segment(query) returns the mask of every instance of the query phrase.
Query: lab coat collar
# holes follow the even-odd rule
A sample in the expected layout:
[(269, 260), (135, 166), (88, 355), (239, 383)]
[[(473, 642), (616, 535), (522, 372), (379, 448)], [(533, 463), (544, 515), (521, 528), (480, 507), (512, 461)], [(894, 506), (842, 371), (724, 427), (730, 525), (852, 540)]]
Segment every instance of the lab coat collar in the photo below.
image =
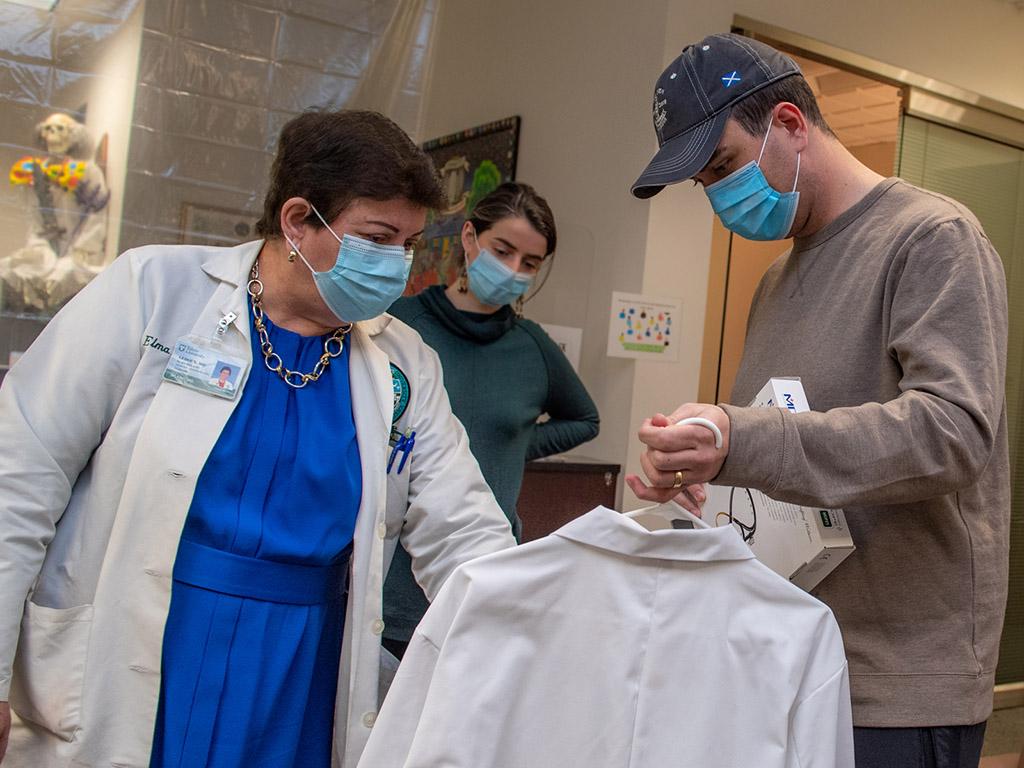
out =
[[(588, 513), (572, 521), (552, 534), (560, 537), (620, 554), (634, 557), (667, 560), (704, 562), (754, 559), (753, 553), (732, 526), (714, 527), (696, 524), (694, 529), (650, 531), (626, 515), (604, 507), (598, 507)], [(662, 505), (645, 511), (657, 514), (666, 514), (673, 510), (677, 511), (674, 516), (691, 519), (681, 508)]]
[(387, 314), (383, 314), (374, 318), (356, 323), (359, 328), (368, 335), (372, 337), (378, 335), (385, 330), (393, 319), (391, 315)]
[[(226, 283), (245, 289), (220, 308), (225, 312), (238, 310), (240, 297), (243, 307), (246, 302), (248, 278), (253, 264), (266, 240), (256, 240), (228, 248), (211, 248), (210, 253), (202, 265), (202, 269), (212, 277)], [(389, 314), (383, 314), (354, 324), (370, 337), (375, 337), (384, 331), (393, 319)]]
[(207, 256), (202, 263), (202, 269), (212, 277), (235, 286), (246, 284), (251, 267), (263, 245), (264, 240), (256, 240), (228, 248), (210, 248)]

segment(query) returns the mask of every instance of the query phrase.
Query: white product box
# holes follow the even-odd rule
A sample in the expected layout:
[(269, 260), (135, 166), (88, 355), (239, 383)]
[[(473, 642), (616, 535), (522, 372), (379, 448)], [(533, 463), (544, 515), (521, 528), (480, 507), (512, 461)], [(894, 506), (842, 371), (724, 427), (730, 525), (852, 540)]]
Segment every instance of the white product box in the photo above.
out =
[[(855, 550), (843, 511), (838, 509), (819, 509), (776, 501), (757, 490), (709, 485), (702, 518), (712, 525), (735, 525), (760, 561), (804, 590), (811, 590)], [(781, 407), (795, 412), (810, 411), (802, 385), (798, 379), (772, 377), (751, 403), (750, 407)]]
[(782, 377), (770, 379), (750, 403), (748, 407), (780, 407), (795, 412), (805, 412), (810, 410), (801, 382), (798, 378), (787, 378)]

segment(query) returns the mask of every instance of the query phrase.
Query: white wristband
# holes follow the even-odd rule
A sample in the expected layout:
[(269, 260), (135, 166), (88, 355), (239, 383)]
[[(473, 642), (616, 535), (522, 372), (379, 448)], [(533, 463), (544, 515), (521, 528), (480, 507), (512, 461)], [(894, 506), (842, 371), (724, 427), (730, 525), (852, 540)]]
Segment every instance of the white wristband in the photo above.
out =
[(689, 417), (678, 421), (676, 425), (684, 425), (693, 424), (703, 426), (712, 432), (715, 437), (715, 449), (722, 449), (723, 437), (719, 427), (710, 420), (702, 417)]

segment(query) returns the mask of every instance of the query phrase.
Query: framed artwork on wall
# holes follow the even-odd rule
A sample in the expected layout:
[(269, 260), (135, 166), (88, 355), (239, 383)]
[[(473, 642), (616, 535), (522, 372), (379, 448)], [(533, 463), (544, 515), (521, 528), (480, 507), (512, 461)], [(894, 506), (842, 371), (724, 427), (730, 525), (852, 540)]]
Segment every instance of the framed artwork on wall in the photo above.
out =
[(515, 177), (520, 117), (514, 116), (425, 142), (422, 149), (432, 158), (441, 177), (445, 198), (445, 207), (429, 212), (423, 237), (417, 250), (406, 293), (412, 295), (433, 284), (451, 284), (460, 273), (462, 252), (460, 241), (462, 227), (476, 203), (503, 182), (512, 181)]
[(256, 238), (255, 227), (260, 215), (247, 212), (186, 202), (182, 204), (180, 232), (180, 242), (184, 244), (231, 246)]

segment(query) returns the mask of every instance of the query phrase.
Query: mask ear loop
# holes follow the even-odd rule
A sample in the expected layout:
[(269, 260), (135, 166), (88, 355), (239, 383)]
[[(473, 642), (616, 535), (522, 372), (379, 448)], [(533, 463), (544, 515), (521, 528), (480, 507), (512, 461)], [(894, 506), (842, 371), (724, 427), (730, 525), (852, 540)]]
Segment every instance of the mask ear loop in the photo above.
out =
[[(480, 245), (477, 232), (475, 226), (471, 223), (472, 229), (473, 239), (478, 251), (477, 258), (478, 258), (482, 249)], [(464, 255), (465, 265), (468, 270), (469, 265), (468, 254), (464, 250)]]
[[(771, 126), (771, 122), (770, 122), (763, 141), (756, 165), (759, 167), (770, 134)], [(799, 176), (801, 155), (798, 151), (796, 161), (796, 172), (793, 186), (791, 190), (791, 193), (796, 191)]]
[(310, 203), (310, 207), (314, 213), (324, 226), (332, 235), (339, 243), (339, 244), (343, 242), (341, 238), (336, 234), (312, 203)]
[(769, 137), (771, 128), (771, 122), (770, 120), (762, 145), (757, 161), (756, 165), (759, 167), (764, 152), (766, 147), (767, 141)]
[[(464, 249), (463, 257), (464, 261), (462, 269), (457, 284), (457, 290), (463, 294), (468, 293), (468, 272), (469, 266), (468, 252)], [(472, 229), (474, 241), (478, 249), (478, 257), (480, 248), (475, 226)]]

